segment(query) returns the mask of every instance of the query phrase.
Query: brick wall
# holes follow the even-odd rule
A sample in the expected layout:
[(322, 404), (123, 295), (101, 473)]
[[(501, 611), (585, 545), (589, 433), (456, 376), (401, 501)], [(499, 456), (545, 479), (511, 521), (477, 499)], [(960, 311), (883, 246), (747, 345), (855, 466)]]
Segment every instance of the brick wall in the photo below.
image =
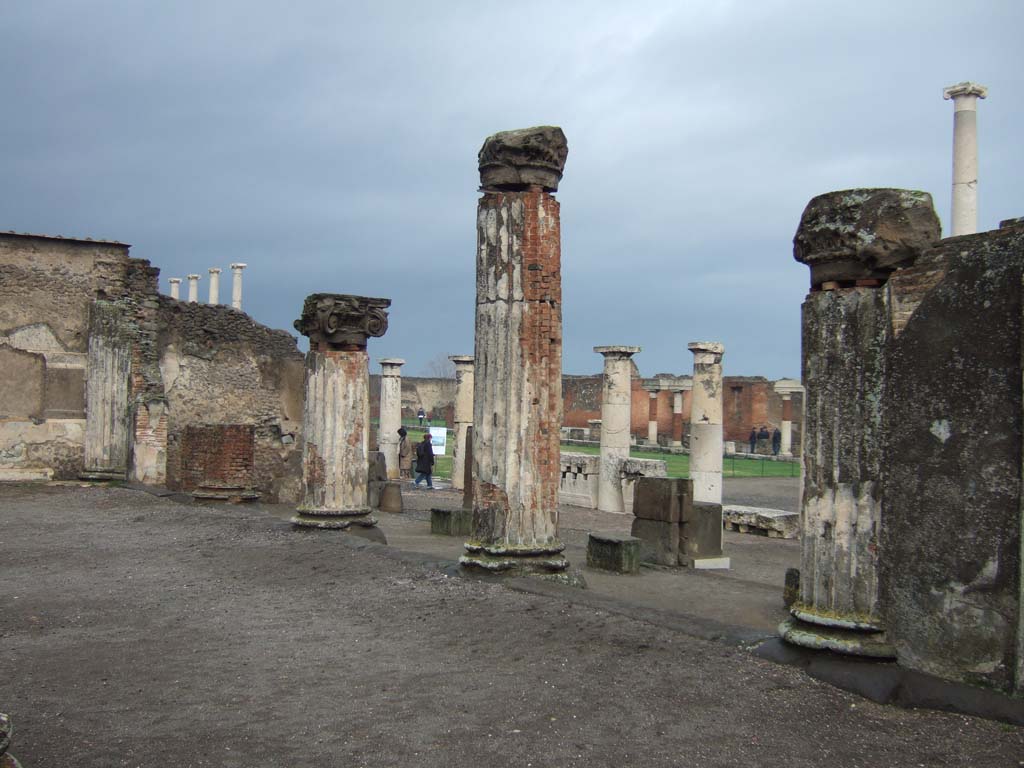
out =
[(184, 428), (178, 437), (180, 443), (176, 455), (174, 490), (191, 491), (201, 487), (212, 488), (254, 488), (254, 427), (250, 424), (215, 424), (211, 425), (191, 425)]

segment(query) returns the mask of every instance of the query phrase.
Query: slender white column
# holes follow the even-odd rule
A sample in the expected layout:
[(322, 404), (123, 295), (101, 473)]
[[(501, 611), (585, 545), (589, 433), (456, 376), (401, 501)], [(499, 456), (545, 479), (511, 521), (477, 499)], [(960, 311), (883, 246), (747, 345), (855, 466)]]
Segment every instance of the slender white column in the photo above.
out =
[(977, 233), (977, 195), (978, 173), (977, 120), (977, 98), (987, 98), (987, 87), (970, 82), (963, 82), (943, 89), (943, 98), (954, 102), (953, 166), (951, 236)]
[(670, 444), (671, 447), (682, 447), (682, 424), (683, 402), (683, 390), (678, 390), (673, 393), (673, 403), (672, 434)]
[(214, 305), (219, 304), (219, 277), (222, 270), (219, 268), (209, 268), (209, 279), (208, 300), (208, 304)]
[(188, 303), (198, 303), (198, 282), (201, 276), (197, 274), (187, 274), (188, 286)]
[(723, 421), (722, 416), (722, 368), (721, 363), (725, 345), (714, 342), (692, 342), (687, 347), (694, 355), (694, 365), (690, 425), (690, 476), (693, 481), (693, 501), (722, 504), (722, 492)]
[(780, 455), (792, 457), (792, 434), (793, 412), (792, 394), (803, 393), (804, 389), (798, 380), (790, 379), (781, 379), (775, 383), (774, 390), (782, 397), (782, 414), (780, 428), (781, 436)]
[(455, 355), (448, 358), (454, 363), (456, 371), (456, 390), (454, 415), (455, 443), (453, 456), (452, 485), (454, 489), (465, 490), (465, 464), (467, 448), (467, 433), (473, 419), (474, 363), (474, 357), (470, 355)]
[(232, 263), (230, 267), (232, 271), (232, 307), (237, 310), (242, 310), (242, 270), (247, 267), (247, 263)]
[(402, 359), (391, 358), (379, 360), (382, 369), (380, 387), (378, 444), (384, 456), (388, 479), (396, 479), (400, 476), (399, 453), (400, 437), (397, 430), (401, 427), (401, 366), (406, 362)]
[(649, 396), (650, 400), (649, 405), (648, 442), (650, 445), (657, 445), (658, 430), (657, 415), (657, 401), (659, 393), (658, 390), (649, 390)]
[(601, 416), (600, 460), (598, 494), (598, 510), (621, 513), (625, 511), (622, 492), (621, 463), (628, 458), (630, 448), (632, 355), (642, 351), (638, 346), (597, 346), (594, 351), (604, 356), (604, 367)]
[(181, 278), (169, 278), (168, 282), (170, 286), (170, 297), (174, 299), (180, 299), (180, 286), (182, 281)]

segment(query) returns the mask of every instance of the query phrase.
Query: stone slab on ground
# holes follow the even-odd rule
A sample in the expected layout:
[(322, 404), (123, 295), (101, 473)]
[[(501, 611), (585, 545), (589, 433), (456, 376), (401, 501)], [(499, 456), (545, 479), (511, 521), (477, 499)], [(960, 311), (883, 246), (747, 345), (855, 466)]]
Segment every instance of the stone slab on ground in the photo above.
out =
[(723, 518), (727, 530), (732, 530), (742, 533), (754, 533), (775, 538), (793, 539), (797, 537), (799, 528), (799, 513), (776, 509), (729, 504), (723, 506)]

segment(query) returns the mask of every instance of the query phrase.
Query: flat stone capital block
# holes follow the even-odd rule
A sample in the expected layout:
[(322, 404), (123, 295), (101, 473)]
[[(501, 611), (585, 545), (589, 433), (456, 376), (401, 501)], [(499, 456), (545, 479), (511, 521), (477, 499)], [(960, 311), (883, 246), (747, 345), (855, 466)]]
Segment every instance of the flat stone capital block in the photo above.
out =
[(478, 154), (478, 163), (481, 185), (484, 190), (523, 190), (536, 185), (548, 192), (556, 192), (562, 176), (568, 151), (566, 138), (561, 128), (552, 126), (541, 126), (530, 128), (499, 132), (487, 138)]
[(935, 212), (931, 195), (925, 192), (890, 188), (838, 190), (814, 197), (806, 206), (794, 239), (794, 259), (810, 267), (812, 288), (827, 282), (878, 279), (884, 282), (892, 270), (912, 264), (921, 253), (941, 238), (941, 225)]
[(404, 359), (394, 358), (388, 358), (379, 360), (382, 370), (381, 376), (398, 377), (401, 375), (400, 370), (406, 361)]
[(953, 100), (957, 110), (962, 110), (961, 103), (966, 101), (970, 103), (969, 109), (973, 109), (976, 98), (987, 98), (988, 87), (968, 81), (966, 81), (947, 87), (943, 89), (943, 96), (944, 100)]
[(222, 269), (214, 267), (215, 268), (209, 268), (208, 271), (210, 275), (218, 275), (222, 273)]
[(595, 346), (592, 351), (603, 355), (607, 358), (629, 359), (633, 355), (642, 351), (641, 347), (637, 346)]
[(315, 293), (305, 299), (301, 317), (294, 322), (295, 329), (310, 339), (311, 346), (327, 349), (365, 349), (369, 337), (382, 337), (389, 327), (387, 310), (391, 303), (390, 299), (340, 294)]
[(715, 364), (720, 363), (725, 350), (724, 344), (717, 342), (696, 341), (688, 343), (687, 347), (690, 352), (694, 354), (694, 364)]
[(235, 271), (240, 271), (244, 269), (248, 266), (247, 263), (231, 263), (230, 268)]
[(188, 276), (187, 274), (187, 279), (191, 281), (193, 280), (197, 281), (202, 277), (198, 274), (189, 274)]
[(472, 366), (475, 360), (474, 356), (470, 355), (450, 355), (448, 359), (457, 367), (467, 365)]
[(172, 285), (179, 285), (183, 282), (181, 278), (168, 278), (168, 283)]

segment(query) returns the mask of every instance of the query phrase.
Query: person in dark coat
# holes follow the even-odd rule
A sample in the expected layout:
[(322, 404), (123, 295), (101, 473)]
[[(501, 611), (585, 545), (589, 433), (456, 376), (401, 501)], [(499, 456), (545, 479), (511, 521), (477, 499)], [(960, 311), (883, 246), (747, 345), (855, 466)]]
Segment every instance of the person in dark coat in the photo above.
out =
[(778, 456), (781, 448), (782, 433), (778, 427), (776, 427), (773, 432), (771, 437), (772, 451), (774, 456)]
[(754, 454), (756, 451), (757, 435), (757, 431), (755, 427), (752, 427), (748, 440), (749, 440), (749, 453)]
[(431, 441), (431, 436), (429, 432), (424, 435), (423, 439), (416, 447), (416, 459), (415, 468), (417, 473), (414, 485), (419, 486), (421, 480), (425, 479), (428, 488), (433, 488), (432, 483), (432, 471), (435, 461)]

